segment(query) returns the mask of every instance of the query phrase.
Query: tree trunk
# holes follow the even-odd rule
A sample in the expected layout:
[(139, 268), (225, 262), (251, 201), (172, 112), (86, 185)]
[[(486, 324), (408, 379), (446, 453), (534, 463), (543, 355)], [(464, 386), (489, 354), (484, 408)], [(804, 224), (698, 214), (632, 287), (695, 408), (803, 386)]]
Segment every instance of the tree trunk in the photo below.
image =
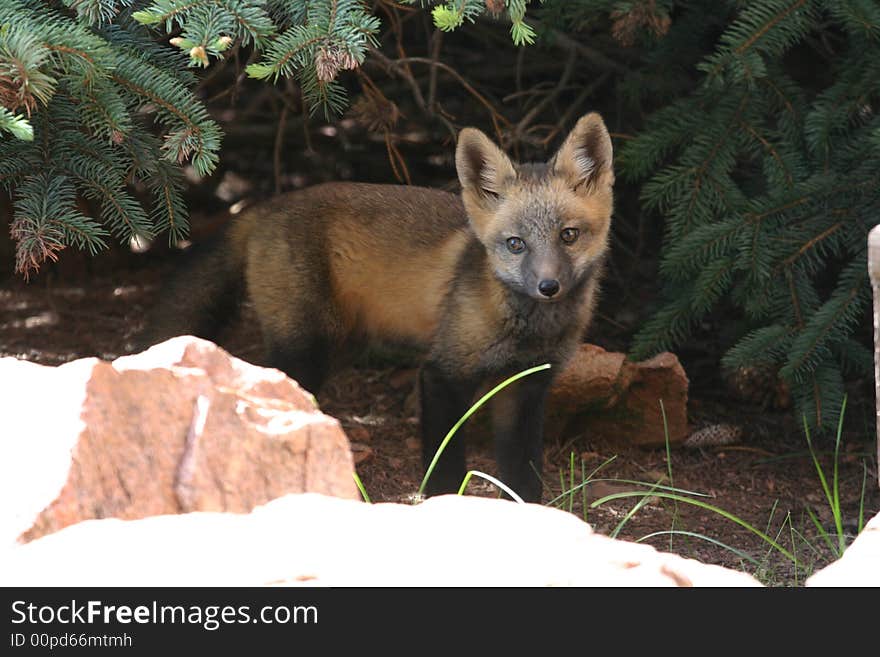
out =
[[(868, 237), (868, 266), (873, 295), (874, 349), (875, 399), (876, 430), (878, 435), (877, 446), (877, 462), (880, 463), (880, 224), (871, 230)], [(880, 485), (880, 470), (878, 470), (878, 485)]]

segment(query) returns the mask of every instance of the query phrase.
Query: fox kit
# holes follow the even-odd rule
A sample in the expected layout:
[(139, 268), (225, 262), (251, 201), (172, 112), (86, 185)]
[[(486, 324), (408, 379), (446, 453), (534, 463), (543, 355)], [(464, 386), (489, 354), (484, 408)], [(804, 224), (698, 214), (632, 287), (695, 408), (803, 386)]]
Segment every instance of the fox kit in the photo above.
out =
[[(480, 130), (465, 127), (459, 135), (455, 160), (462, 195), (416, 187), (332, 182), (279, 196), (238, 216), (219, 240), (178, 275), (149, 329), (149, 342), (185, 332), (213, 339), (221, 324), (229, 318), (239, 291), (247, 291), (264, 335), (268, 364), (283, 370), (312, 392), (317, 392), (338, 353), (373, 340), (421, 345), (427, 353), (419, 375), (424, 463), (427, 467), (448, 431), (470, 405), (479, 389), (532, 366), (549, 363), (553, 366), (516, 382), (491, 399), (498, 477), (527, 501), (540, 501), (544, 403), (552, 379), (580, 343), (591, 319), (608, 244), (614, 182), (611, 141), (601, 117), (593, 112), (580, 119), (556, 154), (546, 163), (515, 164)], [(428, 495), (456, 491), (465, 473), (465, 449), (461, 440), (451, 440), (428, 482)]]

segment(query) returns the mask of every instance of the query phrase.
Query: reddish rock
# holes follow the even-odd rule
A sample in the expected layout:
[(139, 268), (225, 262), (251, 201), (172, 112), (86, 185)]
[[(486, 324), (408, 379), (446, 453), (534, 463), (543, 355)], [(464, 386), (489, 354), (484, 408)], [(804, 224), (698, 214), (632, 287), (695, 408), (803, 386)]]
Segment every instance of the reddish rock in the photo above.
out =
[(350, 441), (357, 442), (369, 442), (371, 439), (371, 435), (368, 429), (362, 425), (358, 424), (343, 427)]
[(351, 442), (350, 447), (355, 465), (359, 464), (370, 459), (374, 456), (373, 450), (367, 445), (361, 443)]
[(600, 347), (590, 344), (583, 344), (564, 370), (559, 375), (555, 381), (551, 395), (552, 403), (561, 410), (565, 408), (578, 408), (588, 403), (600, 408), (610, 408), (617, 402), (622, 392), (626, 389), (631, 368), (625, 368), (626, 360), (625, 355), (621, 353), (608, 352)]
[(90, 357), (53, 368), (9, 358), (0, 359), (0, 414), (5, 429), (0, 447), (0, 494), (5, 501), (0, 520), (0, 542), (27, 541), (86, 519), (114, 517), (126, 519), (199, 510), (244, 512), (290, 492), (314, 492), (360, 500), (352, 475), (354, 471), (348, 441), (337, 420), (319, 412), (312, 396), (280, 371), (254, 366), (234, 358), (212, 343), (192, 337), (179, 337), (110, 363)]
[(599, 436), (612, 441), (623, 442), (649, 447), (665, 445), (664, 424), (660, 401), (663, 401), (671, 445), (681, 443), (689, 433), (687, 414), (688, 379), (676, 355), (665, 352), (643, 362), (626, 361), (624, 354), (608, 352), (596, 345), (584, 344), (556, 381), (549, 397), (547, 413), (548, 434)]

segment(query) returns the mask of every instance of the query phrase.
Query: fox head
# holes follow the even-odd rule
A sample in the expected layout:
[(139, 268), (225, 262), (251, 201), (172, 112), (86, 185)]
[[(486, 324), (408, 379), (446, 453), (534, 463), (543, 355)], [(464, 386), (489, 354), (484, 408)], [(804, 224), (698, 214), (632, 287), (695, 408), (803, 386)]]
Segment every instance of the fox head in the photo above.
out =
[(511, 289), (539, 301), (553, 302), (566, 297), (568, 293), (579, 288), (596, 271), (606, 253), (613, 203), (613, 174), (611, 140), (601, 116), (591, 112), (579, 120), (554, 156), (546, 163), (515, 164), (482, 132), (474, 128), (464, 128), (459, 135), (456, 151), (456, 169), (462, 188), (462, 197), (471, 227), (487, 252), (496, 277)]

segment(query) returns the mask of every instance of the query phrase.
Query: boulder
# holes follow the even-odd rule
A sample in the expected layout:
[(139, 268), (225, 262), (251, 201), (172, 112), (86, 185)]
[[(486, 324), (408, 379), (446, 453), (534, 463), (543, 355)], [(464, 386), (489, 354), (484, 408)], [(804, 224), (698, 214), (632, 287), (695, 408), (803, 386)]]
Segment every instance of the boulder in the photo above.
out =
[(548, 399), (547, 416), (548, 435), (566, 436), (583, 435), (648, 447), (665, 445), (667, 429), (670, 444), (678, 445), (691, 433), (687, 416), (688, 378), (676, 356), (668, 352), (661, 353), (648, 360), (639, 362), (627, 361), (623, 353), (611, 353), (593, 344), (584, 344), (557, 378)]
[(0, 494), (10, 512), (0, 514), (0, 545), (14, 541), (28, 541), (84, 520), (110, 517), (128, 519), (194, 511), (246, 511), (288, 493), (313, 492), (360, 500), (353, 476), (354, 470), (349, 443), (338, 421), (318, 411), (313, 396), (278, 370), (254, 366), (233, 357), (209, 341), (179, 336), (139, 354), (108, 362), (89, 357), (53, 368), (11, 358), (0, 358), (0, 413), (4, 429), (0, 438)]
[(612, 539), (592, 532), (590, 526), (570, 513), (549, 507), (476, 497), (439, 496), (418, 504), (367, 504), (316, 494), (287, 495), (244, 514), (201, 512), (131, 521), (111, 520), (86, 521), (27, 544), (0, 550), (0, 583), (4, 586), (259, 586), (263, 585), (316, 586), (564, 586), (753, 587), (761, 584), (747, 574), (657, 551), (651, 546)]
[(807, 587), (880, 587), (880, 514), (873, 517), (844, 552), (841, 558), (813, 574), (805, 583)]

